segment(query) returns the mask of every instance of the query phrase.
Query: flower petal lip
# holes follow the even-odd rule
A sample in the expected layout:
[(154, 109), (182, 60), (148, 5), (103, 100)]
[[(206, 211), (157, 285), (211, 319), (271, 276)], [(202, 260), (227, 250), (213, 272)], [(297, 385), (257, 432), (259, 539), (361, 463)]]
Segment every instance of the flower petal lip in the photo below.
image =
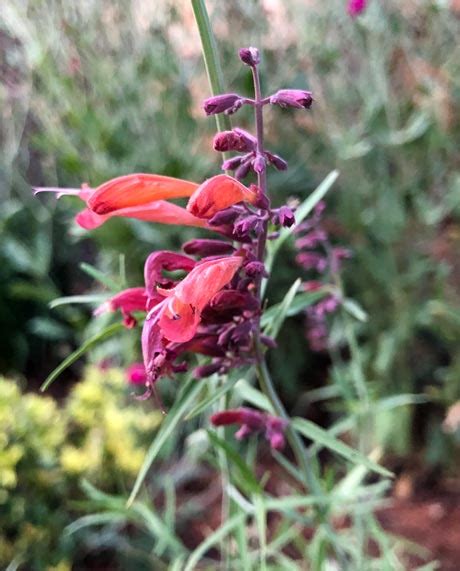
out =
[(190, 340), (194, 337), (201, 319), (201, 312), (218, 291), (228, 284), (243, 263), (243, 259), (239, 256), (231, 256), (204, 262), (195, 266), (193, 270), (176, 286), (169, 290), (156, 289), (162, 294), (168, 296), (168, 300), (162, 308), (159, 320), (159, 326), (165, 338), (174, 342), (185, 342)]
[(201, 218), (209, 219), (219, 212), (242, 201), (248, 202), (254, 204), (257, 200), (257, 194), (245, 186), (234, 178), (227, 175), (221, 174), (210, 178), (200, 185), (190, 198), (187, 206), (187, 210), (196, 217)]
[(119, 209), (103, 215), (97, 214), (88, 208), (77, 214), (76, 219), (77, 224), (87, 230), (91, 230), (97, 228), (113, 217), (131, 218), (148, 222), (153, 222), (165, 224), (175, 224), (185, 226), (208, 228), (207, 221), (194, 216), (184, 208), (164, 200), (159, 200), (143, 205)]
[(187, 197), (191, 196), (198, 187), (196, 183), (162, 175), (137, 173), (118, 177), (108, 181), (97, 187), (88, 200), (88, 207), (97, 214), (104, 215), (117, 210), (143, 205), (157, 200)]

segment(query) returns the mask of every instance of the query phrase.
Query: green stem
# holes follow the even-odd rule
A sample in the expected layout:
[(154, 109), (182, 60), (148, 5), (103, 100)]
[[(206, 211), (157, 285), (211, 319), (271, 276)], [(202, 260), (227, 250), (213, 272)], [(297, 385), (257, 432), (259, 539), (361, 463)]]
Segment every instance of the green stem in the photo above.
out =
[[(224, 85), (223, 74), (219, 59), (217, 46), (208, 15), (204, 0), (193, 0), (191, 2), (199, 32), (207, 75), (212, 95), (217, 95), (224, 92)], [(226, 115), (218, 113), (215, 117), (218, 131), (231, 130), (231, 125), (230, 118)], [(222, 154), (226, 159), (226, 153)]]
[[(312, 470), (307, 458), (307, 453), (299, 436), (290, 423), (290, 419), (280, 399), (274, 386), (263, 355), (263, 353), (256, 366), (257, 375), (261, 389), (272, 405), (276, 415), (288, 422), (285, 433), (289, 443), (293, 451), (299, 466), (305, 478), (306, 487), (316, 496), (324, 496), (323, 491), (315, 475)], [(262, 350), (259, 345), (257, 352), (261, 354)]]

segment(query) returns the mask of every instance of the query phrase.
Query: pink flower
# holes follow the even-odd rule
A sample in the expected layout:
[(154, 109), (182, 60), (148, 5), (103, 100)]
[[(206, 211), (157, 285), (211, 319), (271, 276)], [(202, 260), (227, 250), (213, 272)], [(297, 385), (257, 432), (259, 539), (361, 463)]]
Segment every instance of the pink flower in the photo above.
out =
[(350, 16), (354, 18), (358, 16), (364, 12), (367, 7), (368, 1), (369, 0), (349, 0), (348, 3), (347, 7), (347, 11)]
[(130, 384), (137, 385), (145, 384), (147, 380), (147, 374), (143, 363), (137, 362), (139, 363), (134, 363), (127, 367), (126, 372), (127, 379)]

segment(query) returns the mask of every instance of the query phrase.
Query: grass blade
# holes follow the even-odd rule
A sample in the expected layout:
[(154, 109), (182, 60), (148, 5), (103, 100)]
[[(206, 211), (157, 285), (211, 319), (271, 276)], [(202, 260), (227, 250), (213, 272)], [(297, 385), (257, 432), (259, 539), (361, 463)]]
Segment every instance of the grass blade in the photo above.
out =
[(160, 429), (155, 437), (148, 450), (143, 464), (139, 472), (135, 483), (127, 503), (128, 507), (133, 503), (138, 494), (142, 484), (151, 466), (166, 440), (171, 434), (180, 422), (183, 420), (187, 410), (203, 386), (193, 378), (190, 378), (180, 392), (176, 401), (162, 424)]
[(338, 440), (327, 431), (307, 420), (299, 418), (295, 418), (292, 423), (293, 428), (299, 432), (304, 436), (312, 440), (316, 443), (319, 443), (351, 462), (360, 465), (364, 465), (370, 470), (387, 477), (392, 477), (393, 475), (390, 471), (372, 461), (368, 457)]
[(93, 347), (99, 344), (108, 338), (121, 331), (124, 327), (122, 323), (116, 323), (107, 327), (97, 334), (89, 339), (85, 342), (65, 359), (59, 366), (55, 368), (42, 385), (39, 391), (43, 392), (59, 377), (62, 372), (70, 366)]

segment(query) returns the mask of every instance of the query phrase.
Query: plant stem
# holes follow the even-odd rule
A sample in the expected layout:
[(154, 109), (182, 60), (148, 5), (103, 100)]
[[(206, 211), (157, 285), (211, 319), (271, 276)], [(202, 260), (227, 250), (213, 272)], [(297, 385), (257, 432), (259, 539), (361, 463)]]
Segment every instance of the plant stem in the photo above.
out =
[[(224, 92), (224, 85), (223, 74), (218, 55), (218, 51), (214, 35), (211, 26), (204, 0), (191, 0), (192, 7), (199, 32), (207, 75), (212, 95), (217, 95)], [(231, 123), (228, 115), (216, 114), (215, 117), (218, 131), (231, 130)], [(224, 159), (228, 158), (228, 154), (223, 153)]]
[[(272, 380), (266, 362), (263, 348), (260, 337), (260, 319), (254, 334), (254, 339), (256, 362), (256, 370), (261, 390), (271, 403), (277, 416), (287, 421), (285, 432), (288, 441), (293, 451), (300, 469), (305, 479), (304, 482), (307, 489), (319, 500), (319, 504), (315, 508), (316, 517), (323, 526), (329, 536), (342, 569), (346, 569), (347, 559), (343, 551), (333, 540), (335, 533), (328, 520), (327, 514), (328, 508), (320, 502), (325, 496), (320, 482), (308, 458), (306, 450), (300, 437), (290, 424), (290, 419), (279, 397)], [(263, 109), (265, 102), (262, 97), (259, 72), (256, 64), (252, 69), (255, 98), (255, 116), (257, 147), (257, 154), (264, 157), (264, 142)], [(256, 249), (256, 254), (259, 261), (264, 262), (268, 229), (268, 220), (265, 220), (262, 232), (258, 238)], [(266, 169), (264, 168), (258, 175), (258, 187), (263, 195), (267, 195), (267, 186)], [(256, 283), (256, 294), (261, 299), (261, 276)], [(259, 300), (262, 306), (262, 299)]]

